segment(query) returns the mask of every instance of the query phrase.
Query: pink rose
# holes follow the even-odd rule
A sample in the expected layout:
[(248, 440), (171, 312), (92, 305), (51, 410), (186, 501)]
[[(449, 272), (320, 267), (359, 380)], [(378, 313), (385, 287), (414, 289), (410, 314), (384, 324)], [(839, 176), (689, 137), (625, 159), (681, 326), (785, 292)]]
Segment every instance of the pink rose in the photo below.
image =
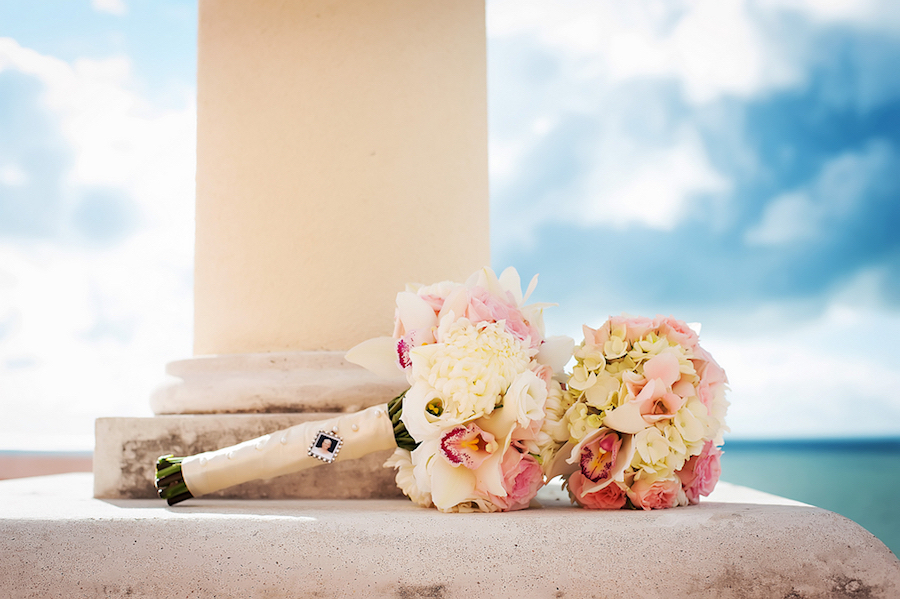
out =
[(656, 322), (650, 318), (642, 317), (623, 316), (610, 317), (609, 322), (610, 330), (621, 328), (625, 328), (627, 342), (632, 343), (642, 338), (648, 333), (656, 328)]
[(697, 375), (710, 385), (723, 384), (727, 384), (728, 380), (724, 371), (711, 355), (706, 350), (699, 346), (694, 349), (694, 358), (692, 358)]
[(708, 496), (713, 490), (721, 474), (720, 458), (722, 451), (714, 446), (713, 441), (707, 441), (699, 455), (694, 456), (686, 462), (682, 469), (676, 473), (680, 480), (688, 500), (692, 504), (697, 504), (701, 495)]
[(653, 379), (648, 382), (635, 399), (639, 406), (641, 415), (648, 424), (654, 423), (664, 419), (672, 418), (679, 409), (684, 405), (685, 401), (681, 396), (668, 391), (665, 385), (660, 383), (660, 379)]
[(609, 339), (609, 320), (605, 324), (598, 329), (594, 329), (586, 325), (582, 327), (584, 338), (584, 342), (586, 345), (603, 346)]
[(683, 321), (674, 318), (670, 317), (657, 317), (658, 325), (660, 336), (665, 336), (686, 348), (691, 349), (695, 347), (698, 341), (698, 335)]
[(697, 395), (709, 411), (710, 411), (712, 402), (717, 393), (727, 384), (727, 377), (724, 371), (712, 357), (709, 353), (699, 346), (694, 349), (694, 356), (691, 360), (700, 379), (697, 385)]
[(589, 509), (620, 509), (626, 504), (626, 494), (618, 484), (612, 483), (593, 493), (584, 493), (584, 489), (585, 485), (594, 486), (592, 482), (581, 474), (581, 472), (575, 472), (568, 478), (568, 487), (572, 496), (580, 506)]
[(649, 485), (644, 478), (635, 481), (626, 493), (634, 506), (645, 510), (670, 508), (676, 506), (678, 502), (678, 494), (681, 488), (679, 480), (658, 480)]
[(503, 481), (503, 486), (507, 493), (505, 498), (487, 493), (487, 499), (503, 511), (526, 509), (543, 484), (543, 475), (540, 465), (530, 454), (520, 452), (512, 446), (507, 449), (501, 463), (501, 473)]
[(443, 307), (446, 297), (442, 297), (437, 295), (429, 294), (425, 294), (420, 296), (423, 300), (431, 306), (435, 313), (435, 315), (438, 315)]

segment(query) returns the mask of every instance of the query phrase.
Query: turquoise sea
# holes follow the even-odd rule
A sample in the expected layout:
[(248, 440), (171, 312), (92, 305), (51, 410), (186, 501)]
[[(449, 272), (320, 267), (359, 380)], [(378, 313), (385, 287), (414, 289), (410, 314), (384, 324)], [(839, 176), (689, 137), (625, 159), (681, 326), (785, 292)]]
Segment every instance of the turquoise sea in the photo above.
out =
[(725, 440), (721, 480), (750, 487), (834, 511), (858, 523), (879, 538), (896, 555), (900, 555), (900, 438), (892, 439), (794, 440)]

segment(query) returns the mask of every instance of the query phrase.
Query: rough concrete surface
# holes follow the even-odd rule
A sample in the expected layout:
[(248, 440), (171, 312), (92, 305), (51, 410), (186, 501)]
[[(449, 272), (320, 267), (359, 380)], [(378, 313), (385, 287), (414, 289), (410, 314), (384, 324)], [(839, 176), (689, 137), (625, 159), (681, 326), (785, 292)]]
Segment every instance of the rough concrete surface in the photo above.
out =
[(900, 562), (884, 545), (858, 525), (831, 512), (723, 484), (715, 494), (727, 500), (769, 501), (762, 503), (704, 502), (697, 506), (650, 512), (625, 511), (601, 512), (572, 508), (557, 490), (542, 491), (543, 508), (505, 514), (444, 514), (418, 507), (405, 500), (240, 500), (198, 499), (170, 508), (157, 500), (92, 500), (90, 475), (70, 474), (0, 482), (4, 506), (0, 513), (0, 586), (4, 597), (218, 597), (427, 597), (447, 599), (489, 597), (665, 598), (893, 599), (900, 596)]

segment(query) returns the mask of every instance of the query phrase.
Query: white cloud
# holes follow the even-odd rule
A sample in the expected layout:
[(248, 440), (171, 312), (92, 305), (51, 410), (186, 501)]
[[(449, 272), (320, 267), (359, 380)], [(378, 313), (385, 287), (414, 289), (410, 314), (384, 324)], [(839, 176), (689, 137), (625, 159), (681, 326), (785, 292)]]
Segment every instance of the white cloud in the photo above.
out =
[(94, 10), (98, 12), (113, 14), (119, 16), (121, 16), (127, 13), (127, 7), (124, 0), (91, 0), (91, 5)]
[(803, 188), (779, 195), (768, 203), (759, 222), (745, 233), (745, 242), (752, 246), (776, 246), (789, 243), (806, 242), (822, 238), (839, 221), (852, 213), (867, 194), (872, 184), (892, 175), (897, 158), (889, 143), (875, 140), (858, 152), (848, 152), (829, 160), (809, 183)]
[(849, 24), (874, 29), (900, 30), (900, 5), (894, 0), (758, 0), (758, 5), (768, 10), (780, 10), (794, 12), (821, 24)]
[(900, 333), (900, 315), (873, 307), (835, 301), (820, 318), (796, 326), (784, 325), (775, 335), (764, 324), (757, 335), (745, 333), (735, 337), (707, 336), (704, 344), (727, 371), (732, 389), (729, 421), (734, 437), (820, 437), (882, 435), (897, 435), (900, 431), (900, 397), (890, 391), (900, 386), (900, 371), (896, 368), (898, 351), (878, 340), (896, 338)]
[[(0, 396), (4, 401), (4, 418), (0, 423), (0, 447), (88, 449), (96, 416), (149, 415), (148, 399), (152, 388), (163, 380), (165, 363), (190, 355), (195, 129), (195, 101), (188, 91), (180, 109), (160, 109), (136, 92), (130, 61), (124, 56), (99, 61), (77, 60), (73, 64), (22, 47), (13, 40), (0, 38), (0, 71), (9, 68), (36, 78), (42, 84), (41, 109), (52, 115), (72, 153), (72, 167), (62, 174), (64, 202), (96, 186), (116, 190), (137, 204), (141, 220), (135, 232), (111, 247), (80, 247), (73, 238), (14, 241), (0, 239), (0, 323), (12, 323), (0, 332)], [(3, 166), (0, 175), (16, 180), (14, 167)]]
[(0, 166), (0, 184), (13, 187), (21, 186), (28, 182), (28, 175), (19, 165), (10, 163), (2, 166)]
[(745, 241), (748, 245), (761, 246), (773, 246), (788, 243), (814, 240), (820, 233), (823, 215), (818, 205), (813, 202), (805, 192), (792, 192), (780, 195), (769, 202), (766, 207), (760, 222), (745, 233)]
[(678, 134), (670, 145), (653, 146), (629, 142), (627, 136), (599, 139), (596, 149), (597, 155), (579, 196), (583, 200), (574, 206), (576, 210), (570, 215), (585, 224), (603, 224), (621, 227), (637, 224), (656, 230), (673, 230), (689, 212), (692, 200), (699, 194), (721, 194), (729, 189), (729, 181), (718, 174), (710, 164), (704, 147), (695, 133), (685, 128)]
[(709, 0), (673, 2), (649, 1), (629, 3), (588, 1), (561, 3), (525, 3), (518, 0), (502, 0), (489, 3), (489, 30), (494, 37), (529, 36), (550, 51), (561, 55), (578, 66), (574, 74), (583, 79), (602, 78), (613, 83), (643, 78), (672, 79), (682, 83), (686, 99), (695, 104), (704, 104), (726, 96), (744, 98), (755, 97), (773, 90), (795, 86), (803, 82), (803, 70), (790, 50), (769, 34), (744, 0)]

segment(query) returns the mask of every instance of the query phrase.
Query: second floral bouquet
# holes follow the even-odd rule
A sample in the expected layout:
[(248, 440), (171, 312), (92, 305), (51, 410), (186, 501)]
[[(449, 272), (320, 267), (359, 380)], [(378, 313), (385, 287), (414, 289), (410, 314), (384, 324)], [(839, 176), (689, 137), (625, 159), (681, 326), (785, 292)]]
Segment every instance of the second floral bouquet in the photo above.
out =
[(558, 422), (565, 427), (568, 438), (546, 471), (548, 478), (564, 475), (571, 498), (585, 508), (614, 509), (625, 507), (655, 509), (698, 503), (700, 495), (709, 495), (719, 478), (722, 437), (727, 428), (724, 421), (728, 403), (725, 397), (727, 381), (724, 371), (698, 343), (698, 334), (681, 321), (670, 318), (611, 317), (599, 330), (584, 326), (584, 340), (575, 352), (576, 363), (568, 380), (564, 403), (566, 410)]
[(523, 295), (518, 274), (511, 267), (498, 276), (486, 267), (462, 283), (445, 282), (427, 286), (413, 285), (398, 294), (394, 334), (361, 343), (347, 353), (347, 359), (376, 373), (396, 375), (398, 369), (404, 372), (410, 388), (389, 403), (318, 422), (309, 422), (227, 448), (183, 458), (164, 456), (158, 461), (156, 482), (160, 495), (172, 504), (244, 482), (272, 477), (389, 448), (396, 449), (386, 465), (395, 468), (398, 487), (415, 503), (447, 512), (519, 510), (528, 507), (539, 489), (551, 479), (562, 474), (573, 501), (586, 508), (662, 508), (696, 502), (716, 484), (726, 407), (724, 372), (698, 344), (696, 333), (675, 319), (613, 318), (597, 330), (584, 326), (585, 339), (574, 352), (576, 363), (570, 375), (563, 371), (573, 356), (574, 342), (570, 337), (546, 337), (541, 313), (548, 304), (526, 304), (537, 282), (534, 278)]

